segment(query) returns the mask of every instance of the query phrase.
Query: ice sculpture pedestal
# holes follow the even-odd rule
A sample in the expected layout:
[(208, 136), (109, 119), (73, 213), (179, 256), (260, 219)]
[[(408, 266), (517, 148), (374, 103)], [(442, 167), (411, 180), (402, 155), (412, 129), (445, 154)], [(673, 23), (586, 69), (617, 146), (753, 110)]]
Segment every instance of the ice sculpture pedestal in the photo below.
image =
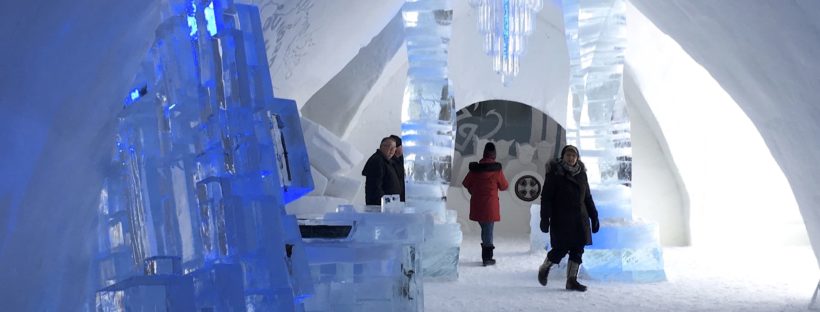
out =
[[(659, 241), (659, 231), (657, 223), (632, 218), (631, 206), (629, 202), (630, 194), (630, 188), (621, 185), (607, 186), (596, 185), (591, 187), (592, 195), (595, 200), (601, 222), (600, 231), (592, 235), (593, 245), (585, 247), (581, 275), (586, 278), (604, 281), (639, 282), (658, 282), (666, 280), (663, 261), (662, 251)], [(540, 232), (540, 205), (531, 205), (531, 250), (542, 249), (549, 250), (549, 234)]]
[(431, 229), (425, 233), (425, 240), (421, 247), (423, 257), (422, 266), (422, 272), (425, 280), (438, 281), (453, 281), (458, 279), (458, 267), (460, 251), (460, 246), (463, 238), (459, 223), (452, 221), (452, 222), (432, 224)]
[(421, 270), (421, 253), (419, 248), (432, 222), (429, 218), (417, 213), (373, 213), (352, 211), (325, 214), (322, 220), (300, 220), (300, 228), (315, 290), (315, 296), (304, 300), (305, 311), (424, 311), (423, 282), (418, 274)]

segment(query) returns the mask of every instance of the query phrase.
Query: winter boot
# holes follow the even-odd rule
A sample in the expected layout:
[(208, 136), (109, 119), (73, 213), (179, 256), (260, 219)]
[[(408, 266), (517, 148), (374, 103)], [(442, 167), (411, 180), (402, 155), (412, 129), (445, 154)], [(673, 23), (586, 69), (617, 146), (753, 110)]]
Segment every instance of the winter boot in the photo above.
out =
[(554, 264), (547, 258), (545, 258), (544, 262), (540, 265), (538, 273), (538, 279), (539, 283), (543, 286), (546, 286), (548, 277), (550, 270), (550, 269)]
[(579, 291), (583, 292), (587, 290), (586, 286), (581, 284), (577, 281), (577, 277), (579, 272), (580, 267), (579, 263), (573, 261), (569, 261), (568, 264), (567, 274), (566, 289), (569, 290)]
[(496, 260), (493, 259), (493, 249), (496, 248), (492, 245), (486, 245), (482, 244), (482, 262), (483, 266), (494, 265), (496, 264)]

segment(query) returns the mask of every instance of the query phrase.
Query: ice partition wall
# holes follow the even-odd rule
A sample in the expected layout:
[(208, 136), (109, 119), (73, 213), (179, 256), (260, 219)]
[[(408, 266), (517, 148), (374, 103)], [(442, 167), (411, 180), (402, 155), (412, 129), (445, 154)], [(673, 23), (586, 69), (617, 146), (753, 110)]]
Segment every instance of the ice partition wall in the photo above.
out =
[(640, 281), (656, 281), (665, 280), (657, 223), (633, 218), (631, 202), (631, 148), (630, 125), (623, 94), (623, 76), (626, 22), (625, 13), (626, 5), (625, 0), (564, 0), (563, 5), (567, 43), (570, 56), (570, 79), (571, 110), (567, 123), (567, 142), (577, 146), (586, 165), (593, 195), (598, 209), (602, 228), (593, 238), (593, 244), (584, 255), (584, 270), (591, 278), (607, 280)]
[(284, 204), (312, 190), (310, 169), (295, 101), (274, 98), (265, 53), (258, 10), (253, 6), (235, 5), (229, 0), (195, 0), (191, 1), (168, 1), (153, 44), (119, 115), (116, 143), (100, 199), (95, 302), (98, 311), (301, 311), (301, 301), (313, 294), (313, 286), (296, 219), (284, 213)]
[(446, 196), (451, 177), (455, 122), (455, 111), (447, 65), (448, 47), (451, 33), (452, 11), (449, 0), (407, 0), (402, 9), (409, 66), (402, 105), (401, 128), (405, 157), (406, 181), (406, 206), (415, 208), (417, 212), (429, 213), (433, 216), (435, 223), (432, 233), (425, 233), (426, 238), (422, 248), (423, 261), (422, 266), (424, 276), (445, 279), (455, 279), (458, 275), (458, 258), (462, 236), (460, 226), (456, 219), (455, 211), (446, 209)]

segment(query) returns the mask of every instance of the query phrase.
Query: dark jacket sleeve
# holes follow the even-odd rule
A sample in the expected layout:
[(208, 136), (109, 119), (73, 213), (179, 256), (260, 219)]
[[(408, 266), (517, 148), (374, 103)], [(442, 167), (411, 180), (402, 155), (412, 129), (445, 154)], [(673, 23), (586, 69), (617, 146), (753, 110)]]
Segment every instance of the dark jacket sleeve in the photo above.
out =
[(370, 158), (365, 165), (362, 173), (366, 178), (365, 184), (366, 198), (366, 202), (373, 203), (380, 200), (384, 193), (382, 183), (385, 172), (383, 166), (379, 166), (378, 159)]
[(597, 220), (598, 218), (598, 213), (594, 203), (588, 183), (585, 183), (585, 187), (587, 188), (584, 203), (586, 207), (588, 215), (592, 220)]
[(541, 194), (541, 208), (540, 212), (541, 220), (548, 219), (552, 216), (552, 204), (554, 200), (555, 194), (555, 182), (556, 176), (553, 172), (549, 172), (550, 170), (549, 163), (547, 166), (547, 172), (545, 176), (545, 180), (544, 187)]

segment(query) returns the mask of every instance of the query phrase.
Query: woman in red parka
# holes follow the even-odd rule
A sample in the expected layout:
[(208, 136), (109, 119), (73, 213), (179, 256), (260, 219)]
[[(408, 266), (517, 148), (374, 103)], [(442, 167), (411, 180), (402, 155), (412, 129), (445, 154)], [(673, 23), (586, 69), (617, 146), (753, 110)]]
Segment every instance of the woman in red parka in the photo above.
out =
[(489, 141), (484, 147), (483, 158), (478, 162), (471, 162), (469, 165), (469, 171), (462, 183), (471, 195), (470, 202), (470, 220), (478, 222), (481, 228), (482, 250), (482, 261), (484, 266), (493, 265), (497, 262), (493, 258), (493, 228), (494, 222), (500, 221), (500, 215), (498, 191), (502, 191), (508, 189), (508, 183), (503, 174), (501, 164), (495, 161), (496, 156), (495, 145)]

